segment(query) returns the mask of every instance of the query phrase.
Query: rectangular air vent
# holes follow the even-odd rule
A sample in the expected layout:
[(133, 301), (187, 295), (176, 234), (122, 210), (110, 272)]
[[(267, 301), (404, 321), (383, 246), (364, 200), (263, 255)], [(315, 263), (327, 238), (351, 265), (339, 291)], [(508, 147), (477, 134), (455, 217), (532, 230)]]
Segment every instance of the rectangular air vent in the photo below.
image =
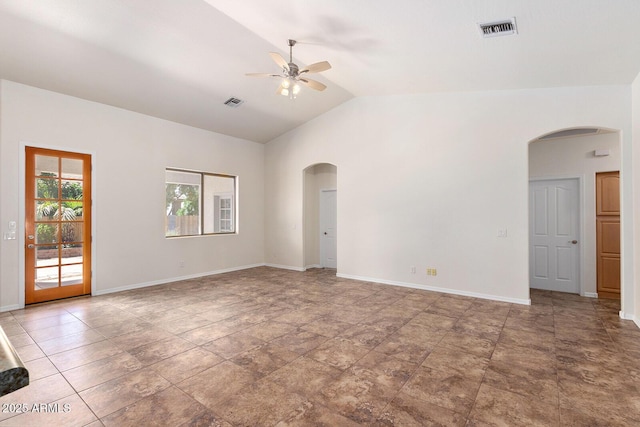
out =
[(224, 102), (224, 104), (230, 107), (235, 108), (239, 107), (240, 105), (244, 103), (244, 101), (240, 99), (233, 97), (230, 98)]
[(517, 34), (517, 30), (515, 17), (504, 20), (485, 23), (479, 23), (478, 25), (482, 35), (484, 38)]

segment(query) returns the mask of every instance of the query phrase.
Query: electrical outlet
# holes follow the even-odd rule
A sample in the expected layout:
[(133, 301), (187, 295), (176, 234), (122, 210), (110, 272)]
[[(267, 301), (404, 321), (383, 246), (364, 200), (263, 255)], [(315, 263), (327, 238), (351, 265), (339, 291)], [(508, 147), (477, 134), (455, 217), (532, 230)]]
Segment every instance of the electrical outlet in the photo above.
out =
[(410, 268), (410, 272), (411, 274), (415, 274), (416, 272), (416, 268), (415, 266), (411, 266)]
[(179, 261), (179, 268), (184, 268), (185, 266), (185, 261)]

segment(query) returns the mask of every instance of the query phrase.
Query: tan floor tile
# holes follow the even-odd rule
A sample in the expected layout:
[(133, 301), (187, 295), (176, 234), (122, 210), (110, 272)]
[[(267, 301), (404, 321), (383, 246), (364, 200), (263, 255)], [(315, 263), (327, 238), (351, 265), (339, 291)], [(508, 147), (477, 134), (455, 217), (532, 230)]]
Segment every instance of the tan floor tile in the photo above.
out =
[[(542, 403), (536, 400), (513, 393), (493, 388), (483, 384), (478, 393), (477, 399), (470, 416), (470, 425), (502, 426), (506, 425), (511, 426), (559, 426), (559, 411), (557, 405)], [(476, 425), (474, 421), (481, 421)]]
[(58, 373), (59, 371), (47, 357), (41, 357), (43, 358), (36, 359), (29, 361), (23, 361), (25, 366), (29, 373), (29, 380), (34, 381)]
[(310, 401), (305, 401), (304, 404), (298, 407), (294, 416), (290, 418), (282, 420), (275, 425), (278, 427), (295, 427), (318, 426), (329, 426), (352, 427), (360, 426), (361, 424), (351, 420), (320, 404)]
[(389, 336), (399, 328), (393, 328), (391, 327), (387, 328), (383, 325), (371, 324), (361, 324), (363, 323), (351, 327), (341, 332), (338, 336), (340, 338), (347, 339), (356, 345), (370, 349), (374, 348), (380, 344)]
[(74, 320), (76, 321), (68, 322), (63, 324), (30, 331), (29, 334), (36, 343), (38, 343), (56, 338), (79, 333), (86, 331), (91, 328), (79, 320)]
[(107, 338), (113, 338), (122, 335), (129, 334), (133, 332), (146, 330), (153, 327), (151, 323), (135, 318), (127, 318), (127, 319), (114, 323), (110, 323), (103, 326), (95, 327), (95, 330)]
[(252, 326), (244, 330), (244, 332), (264, 341), (270, 341), (274, 339), (295, 331), (298, 330), (296, 326), (289, 323), (270, 320), (265, 322)]
[(110, 342), (126, 351), (131, 350), (153, 343), (175, 337), (168, 332), (159, 328), (149, 328), (149, 329), (137, 331), (122, 335), (117, 336), (110, 339)]
[(369, 352), (369, 349), (355, 345), (352, 341), (339, 337), (328, 340), (313, 350), (309, 352), (306, 356), (341, 370), (347, 369)]
[(236, 364), (250, 370), (260, 376), (264, 376), (276, 370), (299, 357), (299, 354), (288, 350), (284, 347), (280, 347), (271, 343), (267, 343), (254, 348), (234, 356), (231, 360)]
[(202, 372), (222, 362), (224, 359), (212, 353), (201, 348), (195, 348), (163, 360), (149, 367), (157, 372), (172, 383), (176, 384)]
[(542, 365), (536, 368), (520, 366), (509, 362), (499, 361), (492, 361), (487, 370), (484, 379), (484, 383), (492, 387), (520, 394), (526, 397), (537, 399), (551, 404), (558, 405), (558, 398), (559, 394), (556, 371)]
[(447, 332), (446, 330), (432, 330), (424, 329), (419, 325), (411, 324), (407, 324), (392, 334), (383, 342), (373, 350), (405, 360), (417, 363), (421, 363), (428, 354), (443, 339)]
[(631, 419), (640, 424), (640, 399), (638, 399), (639, 392), (636, 386), (618, 387), (611, 389), (566, 377), (561, 374), (559, 375), (560, 407), (563, 408), (572, 409), (594, 418), (602, 417), (620, 422), (626, 419)]
[(95, 422), (99, 422), (97, 418), (77, 394), (73, 394), (50, 403), (38, 403), (35, 407), (31, 407), (29, 412), (24, 413), (0, 422), (0, 426), (28, 426), (33, 427), (40, 426), (55, 427), (53, 426), (68, 427), (79, 427), (88, 426)]
[(534, 332), (509, 328), (505, 327), (500, 334), (499, 343), (513, 346), (517, 346), (526, 349), (530, 349), (547, 352), (555, 353), (555, 336), (553, 333), (541, 332), (534, 333)]
[(231, 334), (213, 341), (203, 346), (203, 349), (207, 350), (224, 358), (228, 359), (236, 355), (265, 344), (265, 342), (248, 334), (243, 331)]
[(315, 334), (315, 333), (298, 330), (273, 340), (272, 343), (302, 355), (314, 349), (329, 339), (322, 335)]
[[(50, 403), (75, 394), (75, 392), (61, 374), (54, 374), (38, 380), (30, 381), (29, 385), (4, 396), (0, 397), (0, 408), (5, 404), (12, 408), (11, 404), (18, 405), (22, 408), (27, 408), (25, 412), (30, 411), (33, 405), (39, 405), (43, 403)], [(0, 412), (0, 421), (16, 415), (16, 410), (9, 410), (6, 412)]]
[(487, 319), (469, 318), (466, 317), (459, 319), (451, 330), (471, 335), (497, 342), (503, 327), (504, 322), (491, 319)]
[(304, 356), (296, 359), (268, 375), (267, 379), (284, 387), (302, 394), (310, 398), (314, 396), (329, 383), (342, 374), (342, 371)]
[(466, 416), (470, 411), (473, 406), (477, 392), (480, 386), (481, 379), (472, 379), (462, 375), (457, 370), (442, 368), (435, 369), (425, 366), (421, 366), (416, 372), (413, 378), (409, 380), (402, 390), (407, 394), (416, 398), (435, 405), (443, 407), (462, 414)]
[(203, 317), (195, 315), (187, 315), (187, 317), (178, 319), (164, 319), (161, 321), (151, 322), (156, 327), (161, 328), (173, 334), (181, 334), (191, 330), (205, 326), (213, 323), (212, 321)]
[[(338, 278), (333, 270), (319, 269), (297, 272), (261, 267), (95, 297), (77, 298), (0, 314), (0, 323), (29, 368), (32, 384), (0, 399), (0, 403), (15, 400), (39, 403), (70, 398), (78, 419), (66, 414), (0, 414), (0, 424), (38, 425), (44, 419), (47, 425), (87, 424), (91, 427), (103, 426), (89, 408), (95, 409), (108, 425), (141, 425), (157, 416), (160, 423), (185, 426), (278, 425), (460, 425), (477, 426), (506, 425), (634, 425), (640, 423), (640, 329), (632, 322), (619, 319), (620, 302), (531, 289), (532, 306), (526, 306)], [(82, 390), (79, 396), (69, 383)]]
[(13, 346), (15, 348), (16, 348), (28, 345), (35, 344), (35, 342), (28, 333), (19, 333), (21, 334), (12, 335), (9, 340)]
[(427, 367), (449, 371), (454, 371), (467, 378), (475, 380), (481, 381), (489, 364), (489, 359), (484, 357), (477, 356), (473, 354), (443, 346), (438, 346), (429, 354), (422, 364), (423, 367)]
[(170, 383), (149, 368), (145, 368), (101, 384), (86, 390), (79, 392), (80, 396), (97, 416), (101, 418), (169, 387)]
[(364, 424), (371, 424), (383, 414), (383, 410), (393, 398), (393, 391), (371, 380), (371, 375), (362, 375), (363, 368), (359, 368), (357, 374), (350, 370), (334, 380), (330, 381), (314, 398), (330, 409), (353, 421)]
[(220, 415), (226, 420), (236, 425), (256, 425), (263, 426), (274, 425), (280, 420), (293, 418), (301, 413), (300, 409), (309, 407), (312, 403), (304, 397), (267, 380), (265, 379), (246, 386), (227, 401), (219, 411)]
[(226, 402), (231, 399), (235, 399), (246, 391), (247, 388), (256, 381), (256, 377), (254, 373), (229, 361), (225, 361), (212, 367), (177, 384), (180, 389), (211, 410), (215, 413), (218, 413), (225, 417), (223, 411), (227, 408)]
[(186, 394), (173, 386), (142, 399), (115, 412), (101, 419), (101, 420), (106, 427), (113, 426), (121, 427), (130, 426), (134, 427), (146, 425), (149, 426), (153, 425), (178, 426), (194, 419), (198, 419), (208, 412), (206, 408)]
[(145, 366), (156, 363), (162, 360), (178, 354), (182, 353), (195, 347), (195, 345), (181, 338), (173, 336), (170, 336), (169, 338), (157, 341), (128, 350), (128, 353), (132, 355), (137, 359)]
[(332, 338), (349, 328), (353, 327), (352, 323), (344, 322), (331, 318), (327, 317), (323, 317), (301, 326), (302, 330), (315, 333), (316, 334), (322, 335), (328, 338)]
[(387, 425), (409, 427), (438, 426), (456, 426), (463, 427), (466, 423), (466, 416), (442, 407), (437, 406), (401, 392), (385, 409), (383, 413), (378, 419), (378, 423), (385, 426)]
[(456, 331), (449, 331), (438, 344), (438, 347), (445, 347), (476, 355), (477, 356), (486, 358), (490, 358), (495, 348), (495, 343), (491, 340), (479, 337)]
[(118, 378), (140, 369), (143, 367), (141, 362), (129, 353), (124, 352), (89, 363), (63, 372), (63, 375), (76, 391), (81, 391), (98, 385), (116, 378)]
[(28, 332), (33, 332), (37, 330), (46, 329), (52, 327), (61, 326), (67, 323), (75, 323), (79, 322), (78, 318), (69, 313), (65, 310), (54, 315), (39, 318), (18, 320), (19, 322), (24, 329)]
[(64, 371), (70, 369), (108, 357), (124, 351), (117, 347), (109, 341), (105, 340), (69, 350), (49, 356), (50, 361), (61, 371)]
[(92, 330), (88, 330), (79, 333), (65, 336), (50, 340), (44, 341), (38, 344), (45, 354), (49, 356), (93, 343), (105, 340), (105, 337), (99, 333)]
[(197, 345), (203, 345), (215, 340), (231, 334), (231, 333), (235, 332), (232, 328), (224, 327), (215, 322), (201, 327), (189, 330), (186, 332), (179, 334), (180, 337)]
[(27, 362), (45, 357), (45, 354), (37, 344), (31, 344), (25, 346), (14, 348), (23, 362)]

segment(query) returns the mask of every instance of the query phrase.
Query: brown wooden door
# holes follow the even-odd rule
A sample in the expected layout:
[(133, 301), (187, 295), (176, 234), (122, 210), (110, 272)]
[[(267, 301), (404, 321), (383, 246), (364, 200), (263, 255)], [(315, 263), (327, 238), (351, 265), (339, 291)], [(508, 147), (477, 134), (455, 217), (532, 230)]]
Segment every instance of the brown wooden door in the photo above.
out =
[(596, 226), (597, 260), (597, 290), (599, 298), (620, 298), (620, 205), (619, 172), (596, 173)]
[(28, 147), (26, 147), (25, 272), (25, 304), (34, 303), (88, 294), (91, 290), (91, 155)]

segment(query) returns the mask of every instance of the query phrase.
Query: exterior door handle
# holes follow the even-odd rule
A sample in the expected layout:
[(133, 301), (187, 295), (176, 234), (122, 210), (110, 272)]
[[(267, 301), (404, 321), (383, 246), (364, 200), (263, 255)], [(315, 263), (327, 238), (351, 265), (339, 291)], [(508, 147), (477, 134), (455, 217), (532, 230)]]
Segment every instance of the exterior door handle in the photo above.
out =
[(34, 240), (34, 235), (29, 235), (27, 236), (29, 240)]
[(26, 246), (28, 247), (26, 248), (32, 249), (36, 246), (34, 244), (30, 244)]

